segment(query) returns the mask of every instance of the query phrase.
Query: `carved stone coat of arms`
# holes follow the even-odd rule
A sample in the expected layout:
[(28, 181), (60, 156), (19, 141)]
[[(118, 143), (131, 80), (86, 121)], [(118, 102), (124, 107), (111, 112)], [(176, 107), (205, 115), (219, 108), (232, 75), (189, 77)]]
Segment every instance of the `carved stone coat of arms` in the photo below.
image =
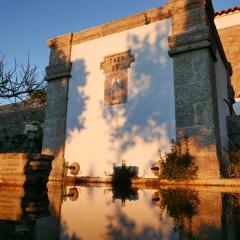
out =
[(105, 76), (104, 91), (104, 101), (105, 105), (111, 105), (125, 103), (127, 102), (128, 92), (128, 84), (127, 69), (130, 67), (131, 63), (135, 61), (135, 59), (134, 55), (129, 52), (132, 50), (127, 50), (129, 51), (126, 51), (110, 55), (104, 57), (104, 61), (102, 62), (100, 66), (104, 71)]

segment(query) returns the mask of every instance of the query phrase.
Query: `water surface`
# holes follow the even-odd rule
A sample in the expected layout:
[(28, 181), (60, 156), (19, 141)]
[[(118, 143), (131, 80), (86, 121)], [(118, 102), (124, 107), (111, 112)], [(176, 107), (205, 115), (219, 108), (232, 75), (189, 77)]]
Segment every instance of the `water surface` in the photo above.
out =
[(91, 187), (83, 186), (71, 187), (51, 186), (47, 189), (39, 189), (9, 188), (0, 187), (0, 239), (57, 239), (69, 239), (73, 240), (82, 239), (87, 240), (104, 239), (108, 240), (119, 239), (229, 239), (238, 239), (240, 235), (240, 189), (236, 188), (229, 189), (215, 188), (204, 188), (186, 189), (182, 188), (140, 189), (136, 188), (128, 189), (112, 189), (111, 186), (107, 187)]

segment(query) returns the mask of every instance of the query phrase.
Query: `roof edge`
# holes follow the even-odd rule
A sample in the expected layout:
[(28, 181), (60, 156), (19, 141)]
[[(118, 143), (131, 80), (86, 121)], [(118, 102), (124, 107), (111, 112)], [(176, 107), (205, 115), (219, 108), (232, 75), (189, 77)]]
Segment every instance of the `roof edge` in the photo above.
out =
[(233, 13), (237, 11), (240, 11), (240, 6), (235, 6), (237, 7), (231, 8), (217, 12), (215, 12), (215, 17), (220, 16), (226, 14)]

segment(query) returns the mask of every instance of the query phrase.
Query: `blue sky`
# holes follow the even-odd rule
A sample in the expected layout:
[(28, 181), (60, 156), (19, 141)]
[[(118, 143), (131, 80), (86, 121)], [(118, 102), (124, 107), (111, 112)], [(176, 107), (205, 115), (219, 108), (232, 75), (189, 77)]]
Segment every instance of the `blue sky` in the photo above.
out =
[[(75, 32), (110, 21), (114, 20), (148, 9), (163, 5), (168, 0), (122, 0), (118, 1), (110, 0), (27, 0), (1, 0), (1, 8), (0, 21), (1, 25), (0, 46), (0, 52), (6, 55), (7, 63), (10, 67), (16, 57), (18, 63), (26, 62), (29, 51), (31, 63), (39, 66), (39, 71), (42, 72), (48, 64), (49, 50), (46, 43), (49, 38), (69, 32)], [(215, 11), (230, 8), (234, 6), (240, 6), (240, 0), (213, 0)]]

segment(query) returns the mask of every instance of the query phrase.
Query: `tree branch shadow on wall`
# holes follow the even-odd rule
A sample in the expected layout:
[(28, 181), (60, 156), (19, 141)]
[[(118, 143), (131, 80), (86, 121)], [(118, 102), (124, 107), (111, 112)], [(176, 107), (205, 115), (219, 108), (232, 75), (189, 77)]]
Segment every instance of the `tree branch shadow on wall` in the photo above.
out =
[[(104, 118), (108, 125), (111, 133), (110, 140), (112, 144), (111, 151), (119, 152), (119, 156), (123, 154), (133, 147), (138, 144), (139, 138), (145, 144), (156, 142), (163, 150), (168, 151), (170, 140), (175, 138), (175, 116), (174, 99), (173, 72), (171, 60), (168, 54), (168, 44), (167, 37), (171, 29), (170, 20), (167, 24), (161, 22), (155, 27), (154, 32), (150, 33), (143, 37), (136, 34), (128, 34), (126, 41), (128, 43), (128, 47), (135, 56), (135, 61), (131, 66), (131, 74), (128, 74), (128, 103), (109, 106), (104, 106), (103, 102), (100, 102)], [(150, 166), (156, 158), (149, 162)], [(117, 142), (120, 147), (115, 147)]]
[[(81, 132), (81, 130), (85, 129), (85, 122), (84, 113), (86, 110), (86, 106), (89, 99), (89, 95), (88, 97), (84, 89), (87, 83), (87, 77), (89, 73), (86, 69), (86, 65), (84, 60), (83, 59), (79, 59), (74, 62), (72, 69), (72, 77), (75, 81), (70, 81), (71, 86), (74, 91), (69, 92), (69, 98), (71, 101), (71, 105), (76, 107), (77, 105), (77, 110), (75, 109), (68, 109), (67, 119), (68, 125), (69, 123), (68, 127), (66, 135), (67, 135), (66, 139), (71, 142), (71, 137), (75, 130), (76, 131)], [(75, 111), (79, 111), (77, 117), (76, 114), (71, 113)]]
[[(174, 91), (173, 81), (171, 81), (169, 76), (173, 74), (172, 64), (168, 64), (172, 61), (168, 54), (168, 38), (171, 28), (171, 20), (167, 24), (160, 22), (153, 31), (144, 36), (136, 34), (129, 34), (126, 40), (127, 49), (131, 49), (131, 53), (135, 54), (136, 60), (132, 65), (131, 69), (128, 69), (129, 74), (129, 86), (128, 103), (111, 106), (104, 106), (103, 100), (99, 102), (103, 117), (110, 133), (109, 140), (111, 144), (109, 151), (116, 153), (119, 164), (124, 154), (133, 149), (141, 144), (147, 145), (152, 143), (156, 143), (156, 151), (159, 147), (164, 151), (168, 151), (170, 146), (170, 140), (176, 138), (175, 125), (175, 114)], [(88, 72), (86, 70), (85, 61), (81, 59), (74, 62), (72, 72), (72, 77), (78, 81), (72, 81), (74, 91), (69, 97), (73, 102), (72, 106), (78, 106), (79, 114), (68, 114), (68, 124), (67, 141), (71, 141), (74, 131), (81, 132), (85, 127), (85, 119), (84, 117), (89, 99), (85, 90)], [(147, 163), (143, 170), (148, 169), (156, 159), (156, 155), (150, 149)], [(188, 19), (188, 13), (180, 24), (183, 27), (188, 25), (191, 18)], [(116, 159), (110, 159), (107, 155), (104, 160), (110, 163), (116, 163)], [(72, 113), (76, 109), (68, 109)]]

